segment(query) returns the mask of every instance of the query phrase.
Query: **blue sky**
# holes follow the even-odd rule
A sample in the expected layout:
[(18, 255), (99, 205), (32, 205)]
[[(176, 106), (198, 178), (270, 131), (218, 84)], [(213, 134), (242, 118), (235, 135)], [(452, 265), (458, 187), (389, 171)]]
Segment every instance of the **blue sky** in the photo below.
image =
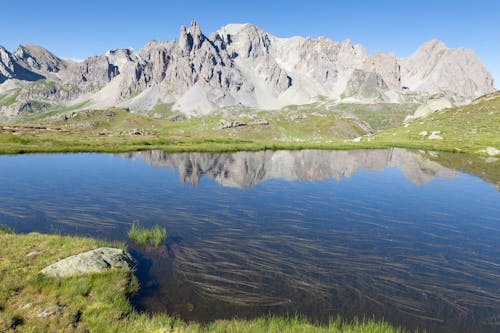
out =
[(410, 55), (422, 43), (432, 38), (438, 38), (451, 47), (461, 47), (472, 48), (495, 78), (500, 81), (500, 0), (452, 1), (444, 0), (425, 1), (395, 0), (379, 1), (354, 1), (320, 0), (299, 1), (295, 0), (209, 1), (190, 0), (186, 1), (107, 1), (103, 0), (71, 1), (26, 1), (8, 1), (2, 4), (2, 18), (0, 22), (0, 44), (12, 51), (20, 44), (33, 44), (42, 45), (60, 57), (80, 59), (96, 54), (101, 54), (110, 48), (131, 47), (138, 49), (151, 39), (168, 40), (178, 37), (180, 25), (189, 25), (193, 18), (199, 22), (203, 32), (208, 34), (229, 23), (254, 23), (270, 33), (282, 37), (298, 35), (311, 37), (324, 36), (337, 40), (348, 38), (365, 46), (370, 54), (376, 51), (389, 51), (400, 57)]

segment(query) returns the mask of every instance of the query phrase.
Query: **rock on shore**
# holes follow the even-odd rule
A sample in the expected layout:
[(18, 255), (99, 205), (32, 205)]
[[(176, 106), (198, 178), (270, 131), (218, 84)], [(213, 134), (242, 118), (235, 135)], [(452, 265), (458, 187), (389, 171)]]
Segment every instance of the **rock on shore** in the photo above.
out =
[(48, 266), (40, 271), (40, 274), (51, 277), (67, 277), (102, 272), (114, 268), (124, 268), (129, 269), (133, 261), (132, 257), (126, 251), (122, 249), (103, 247), (68, 257)]

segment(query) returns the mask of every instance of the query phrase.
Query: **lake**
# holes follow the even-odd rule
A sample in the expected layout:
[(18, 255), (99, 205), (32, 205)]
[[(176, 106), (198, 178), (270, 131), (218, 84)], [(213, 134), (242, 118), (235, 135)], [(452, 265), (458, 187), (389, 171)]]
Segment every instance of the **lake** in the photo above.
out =
[(130, 243), (130, 249), (137, 261), (137, 274), (142, 290), (130, 300), (139, 309), (145, 311), (166, 311), (187, 320), (204, 322), (221, 318), (298, 314), (323, 322), (338, 315), (346, 318), (375, 317), (410, 328), (425, 328), (429, 332), (499, 332), (500, 327), (500, 163), (498, 159), (447, 153), (390, 149), (347, 151), (272, 151), (219, 154), (192, 153), (168, 154), (157, 151), (122, 154), (47, 154), (0, 156), (0, 221), (21, 233), (33, 231), (90, 236), (110, 240), (126, 241), (128, 228), (135, 220), (145, 226), (162, 225), (168, 232), (167, 243), (157, 248), (140, 248)]

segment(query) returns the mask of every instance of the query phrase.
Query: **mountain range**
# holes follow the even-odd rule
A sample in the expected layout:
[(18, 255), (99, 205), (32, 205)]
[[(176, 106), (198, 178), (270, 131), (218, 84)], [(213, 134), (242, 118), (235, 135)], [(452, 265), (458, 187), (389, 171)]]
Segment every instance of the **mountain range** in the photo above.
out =
[(188, 115), (203, 115), (223, 107), (238, 106), (260, 109), (277, 109), (294, 104), (308, 104), (324, 98), (337, 102), (356, 103), (401, 103), (412, 102), (423, 103), (430, 98), (443, 97), (455, 104), (464, 104), (481, 95), (494, 91), (493, 78), (471, 49), (450, 49), (443, 42), (433, 39), (420, 46), (409, 58), (399, 58), (389, 53), (379, 52), (369, 55), (362, 45), (353, 45), (349, 39), (339, 42), (323, 37), (315, 39), (299, 37), (278, 38), (251, 24), (230, 24), (207, 36), (203, 34), (197, 22), (193, 21), (190, 27), (181, 27), (179, 39), (165, 42), (151, 41), (137, 51), (130, 48), (111, 50), (102, 55), (90, 57), (79, 62), (62, 59), (40, 46), (22, 45), (12, 53), (0, 46), (0, 116), (14, 117), (25, 112), (33, 112), (62, 108), (97, 108), (122, 107), (138, 112), (152, 109), (159, 104), (168, 104), (172, 109)]

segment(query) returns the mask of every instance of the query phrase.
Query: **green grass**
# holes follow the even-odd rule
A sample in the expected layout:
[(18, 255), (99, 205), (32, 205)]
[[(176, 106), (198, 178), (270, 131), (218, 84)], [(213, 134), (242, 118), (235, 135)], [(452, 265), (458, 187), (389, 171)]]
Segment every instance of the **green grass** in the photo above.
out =
[(0, 105), (6, 106), (10, 106), (15, 103), (20, 93), (19, 92), (15, 92), (12, 94), (8, 95), (1, 99), (0, 100)]
[(166, 229), (156, 225), (150, 228), (146, 228), (142, 226), (137, 222), (134, 222), (128, 232), (128, 236), (130, 240), (139, 245), (144, 246), (148, 244), (152, 245), (153, 247), (157, 247), (163, 243), (167, 239), (167, 234)]
[(376, 130), (380, 130), (398, 126), (402, 124), (407, 115), (413, 114), (417, 108), (419, 104), (398, 104), (380, 103), (373, 105), (362, 105), (342, 104), (335, 106), (335, 109), (341, 112), (354, 115), (355, 116), (371, 125), (372, 128)]
[(58, 107), (52, 108), (42, 112), (22, 114), (20, 119), (21, 121), (31, 123), (40, 121), (50, 117), (52, 117), (62, 113), (83, 108), (84, 106), (88, 104), (88, 100), (80, 103), (72, 105), (62, 107)]
[[(423, 119), (416, 120), (407, 125), (384, 130), (374, 135), (372, 139), (376, 142), (390, 144), (412, 145), (418, 147), (437, 150), (462, 151), (477, 153), (488, 146), (500, 148), (500, 95), (495, 96), (490, 99), (483, 98), (474, 103), (465, 106), (455, 107), (437, 112)], [(442, 140), (429, 140), (427, 136), (421, 136), (418, 134), (424, 131), (430, 132), (435, 131), (441, 132)]]
[(160, 116), (162, 119), (166, 119), (171, 116), (177, 114), (177, 113), (172, 110), (173, 104), (174, 103), (159, 103), (155, 105), (151, 111), (149, 111), (149, 115), (154, 116), (155, 114)]
[[(155, 119), (120, 109), (81, 111), (69, 120), (51, 113), (36, 115), (28, 120), (18, 119), (14, 125), (22, 126), (20, 130), (0, 130), (0, 153), (7, 154), (39, 152), (122, 152), (159, 149), (168, 152), (221, 152), (290, 149), (357, 149), (394, 147), (444, 151), (460, 151), (476, 153), (489, 146), (500, 148), (500, 95), (487, 98), (482, 98), (473, 104), (437, 112), (429, 117), (404, 126), (396, 126), (416, 105), (410, 104), (401, 106), (386, 104), (368, 106), (315, 104), (299, 106), (290, 106), (276, 111), (258, 111), (242, 108), (226, 109), (207, 116), (185, 119), (173, 122), (163, 119)], [(222, 118), (246, 122), (247, 126), (225, 129), (215, 129)], [(356, 117), (370, 123), (372, 127), (380, 129), (375, 135), (366, 136)], [(441, 131), (444, 140), (430, 140), (418, 134), (422, 131)], [(269, 125), (251, 125), (253, 114), (268, 121)], [(170, 111), (170, 105), (162, 104), (157, 106), (166, 116)], [(144, 135), (130, 135), (131, 129), (139, 129)], [(51, 131), (37, 129), (32, 126), (49, 127)], [(361, 142), (348, 141), (362, 136)]]
[[(0, 231), (0, 310), (0, 332), (56, 332), (63, 331), (86, 332), (306, 332), (394, 333), (407, 331), (382, 322), (369, 319), (346, 322), (338, 318), (325, 325), (313, 323), (304, 318), (296, 317), (289, 318), (275, 317), (268, 317), (249, 320), (236, 319), (228, 320), (218, 320), (205, 325), (194, 323), (185, 323), (166, 314), (148, 314), (138, 313), (128, 301), (128, 295), (137, 291), (139, 286), (131, 270), (123, 269), (113, 269), (105, 272), (75, 277), (58, 279), (42, 277), (38, 273), (41, 269), (62, 258), (103, 246), (118, 246), (90, 238), (70, 237), (33, 233), (21, 235)], [(45, 317), (40, 315), (44, 313), (53, 313)]]

